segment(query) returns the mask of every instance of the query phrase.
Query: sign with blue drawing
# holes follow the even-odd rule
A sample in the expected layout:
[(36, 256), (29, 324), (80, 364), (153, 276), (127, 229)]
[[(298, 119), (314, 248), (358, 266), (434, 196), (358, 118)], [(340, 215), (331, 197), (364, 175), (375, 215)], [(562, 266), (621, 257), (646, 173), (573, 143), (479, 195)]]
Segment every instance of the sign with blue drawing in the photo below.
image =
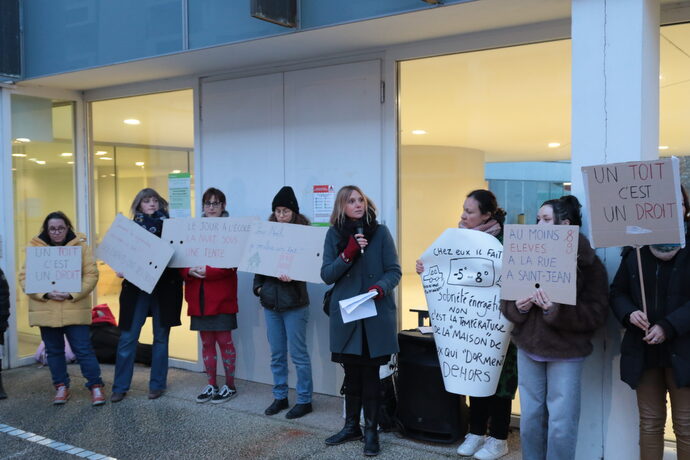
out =
[(322, 263), (324, 242), (328, 227), (317, 227), (274, 222), (256, 221), (251, 224), (251, 230), (246, 241), (243, 254), (237, 270), (277, 277), (284, 274), (295, 280), (305, 281), (324, 284), (320, 276), (320, 271)]
[(425, 269), (421, 276), (426, 298), (438, 356), (446, 390), (453, 393), (474, 396), (489, 396), (495, 393), (509, 341), (509, 335), (513, 325), (500, 314), (500, 294), (502, 254), (502, 245), (495, 237), (483, 232), (464, 229), (447, 229), (420, 257)]

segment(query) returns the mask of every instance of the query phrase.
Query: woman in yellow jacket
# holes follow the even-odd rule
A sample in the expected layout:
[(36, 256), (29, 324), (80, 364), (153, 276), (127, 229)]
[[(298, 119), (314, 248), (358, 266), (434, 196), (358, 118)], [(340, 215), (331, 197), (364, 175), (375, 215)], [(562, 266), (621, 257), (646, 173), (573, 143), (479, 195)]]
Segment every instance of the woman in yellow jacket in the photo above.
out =
[[(86, 386), (92, 393), (92, 405), (101, 405), (105, 403), (100, 367), (93, 350), (90, 338), (91, 310), (91, 302), (90, 295), (96, 285), (98, 278), (97, 266), (84, 234), (75, 233), (69, 218), (63, 212), (57, 211), (49, 214), (44, 220), (40, 234), (32, 239), (29, 246), (80, 246), (82, 253), (82, 276), (81, 291), (71, 293), (54, 291), (47, 293), (29, 293), (29, 322), (31, 326), (38, 326), (46, 348), (48, 364), (56, 391), (53, 404), (64, 404), (70, 397), (69, 387), (70, 381), (66, 366), (64, 337), (66, 336), (69, 343), (78, 360), (83, 376), (87, 379)], [(20, 274), (20, 285), (25, 289), (26, 272), (24, 267)]]

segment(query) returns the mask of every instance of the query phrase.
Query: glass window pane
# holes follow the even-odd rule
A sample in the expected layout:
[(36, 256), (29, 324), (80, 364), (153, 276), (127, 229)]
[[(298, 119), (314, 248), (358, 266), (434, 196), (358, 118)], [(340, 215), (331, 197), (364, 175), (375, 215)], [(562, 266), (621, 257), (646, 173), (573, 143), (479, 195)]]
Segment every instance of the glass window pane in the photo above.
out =
[[(163, 197), (168, 198), (168, 175), (172, 173), (193, 173), (193, 106), (192, 89), (141, 96), (102, 101), (92, 103), (94, 143), (93, 148), (96, 241), (100, 242), (118, 212), (130, 217), (130, 208), (133, 198), (142, 188), (149, 187), (158, 191)], [(172, 328), (170, 339), (170, 357), (193, 361), (197, 361), (197, 334), (189, 330), (189, 319), (184, 305), (182, 317), (183, 326)], [(97, 303), (107, 303), (115, 315), (119, 317), (119, 295), (121, 288), (121, 281), (109, 266), (99, 260), (98, 264), (100, 276), (97, 288)], [(140, 341), (144, 343), (152, 343), (152, 332), (149, 318), (142, 331)], [(192, 175), (192, 203), (194, 203), (194, 188)]]
[[(31, 239), (40, 233), (40, 227), (46, 215), (52, 211), (61, 210), (72, 220), (73, 225), (77, 228), (74, 164), (74, 102), (62, 101), (18, 95), (11, 95), (11, 107), (13, 172), (16, 268), (18, 274), (25, 261), (25, 249)], [(17, 284), (17, 302), (16, 306), (18, 341), (18, 353), (20, 357), (33, 355), (40, 341), (40, 330), (29, 326), (28, 315), (28, 298)]]

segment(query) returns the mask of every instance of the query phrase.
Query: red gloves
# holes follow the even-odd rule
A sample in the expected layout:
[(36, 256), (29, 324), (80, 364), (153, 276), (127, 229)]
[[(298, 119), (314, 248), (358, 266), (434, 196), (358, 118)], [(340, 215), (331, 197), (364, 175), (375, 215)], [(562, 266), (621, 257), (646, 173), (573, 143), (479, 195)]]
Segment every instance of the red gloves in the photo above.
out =
[(383, 290), (380, 286), (376, 285), (374, 285), (367, 289), (367, 292), (374, 290), (378, 291), (378, 295), (373, 299), (378, 300), (383, 298), (385, 294)]
[(347, 263), (351, 262), (356, 256), (360, 254), (360, 247), (358, 243), (355, 239), (354, 236), (350, 236), (350, 238), (347, 245), (341, 254), (341, 258)]

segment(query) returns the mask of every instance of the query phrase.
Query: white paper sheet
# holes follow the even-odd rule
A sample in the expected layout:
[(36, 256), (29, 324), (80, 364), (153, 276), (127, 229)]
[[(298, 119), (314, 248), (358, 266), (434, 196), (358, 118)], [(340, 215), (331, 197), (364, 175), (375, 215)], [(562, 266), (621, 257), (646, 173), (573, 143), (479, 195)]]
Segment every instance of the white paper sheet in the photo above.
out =
[(344, 323), (352, 322), (353, 321), (378, 315), (377, 314), (375, 303), (372, 299), (378, 294), (376, 291), (371, 291), (351, 298), (345, 299), (339, 301), (342, 318)]

